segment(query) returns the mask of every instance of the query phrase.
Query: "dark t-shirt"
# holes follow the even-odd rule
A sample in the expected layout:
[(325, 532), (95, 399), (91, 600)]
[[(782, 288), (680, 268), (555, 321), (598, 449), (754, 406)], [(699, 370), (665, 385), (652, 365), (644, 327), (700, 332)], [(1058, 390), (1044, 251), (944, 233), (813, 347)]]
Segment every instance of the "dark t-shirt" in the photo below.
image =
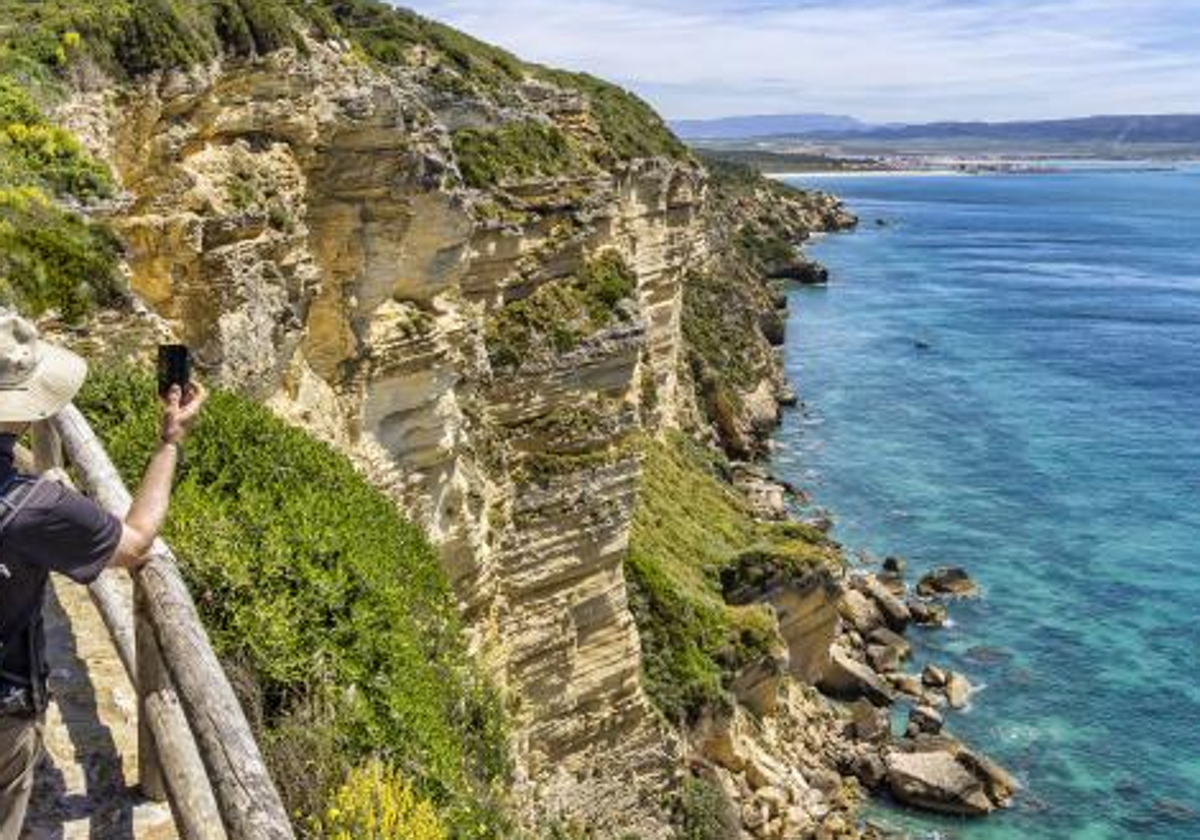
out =
[[(30, 640), (24, 634), (13, 640), (15, 630), (35, 624), (43, 606), (49, 573), (58, 572), (81, 584), (88, 584), (97, 578), (114, 554), (122, 533), (122, 522), (76, 492), (52, 482), (45, 482), (20, 510), (0, 535), (0, 639), (11, 640), (0, 661), (0, 669), (7, 675), (26, 675), (30, 673), (29, 652)], [(12, 456), (15, 438), (0, 435), (0, 487), (5, 486), (14, 472)], [(40, 651), (45, 643), (40, 633), (32, 642)]]

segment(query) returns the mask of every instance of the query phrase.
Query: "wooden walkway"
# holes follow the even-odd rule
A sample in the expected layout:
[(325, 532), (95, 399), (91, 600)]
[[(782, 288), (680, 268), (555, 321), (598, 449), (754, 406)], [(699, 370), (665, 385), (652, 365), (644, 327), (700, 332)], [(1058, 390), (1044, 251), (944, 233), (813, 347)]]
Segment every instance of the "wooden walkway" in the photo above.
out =
[[(36, 790), (23, 840), (177, 840), (178, 836), (167, 804), (148, 803), (138, 794), (137, 697), (105, 627), (85, 588), (57, 578), (45, 612), (48, 653), (54, 702), (47, 714), (46, 754), (38, 770)], [(127, 599), (132, 597), (128, 576), (118, 577)]]

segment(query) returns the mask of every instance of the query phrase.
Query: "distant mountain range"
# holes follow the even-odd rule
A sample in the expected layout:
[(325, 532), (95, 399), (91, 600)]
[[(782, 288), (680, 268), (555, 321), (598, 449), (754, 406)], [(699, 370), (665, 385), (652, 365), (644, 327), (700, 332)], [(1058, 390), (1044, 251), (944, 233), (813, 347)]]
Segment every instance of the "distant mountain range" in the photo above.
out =
[(937, 122), (933, 123), (872, 125), (847, 116), (815, 114), (734, 117), (709, 120), (682, 120), (671, 123), (681, 138), (692, 140), (720, 140), (791, 137), (818, 140), (867, 140), (890, 141), (930, 140), (982, 140), (1004, 142), (1096, 143), (1127, 144), (1200, 144), (1200, 115), (1119, 115), (1036, 121), (990, 122)]
[(701, 120), (677, 120), (670, 123), (676, 134), (683, 139), (699, 139), (720, 140), (775, 136), (802, 136), (814, 133), (852, 133), (872, 129), (870, 125), (850, 116), (813, 113), (786, 115), (753, 115)]

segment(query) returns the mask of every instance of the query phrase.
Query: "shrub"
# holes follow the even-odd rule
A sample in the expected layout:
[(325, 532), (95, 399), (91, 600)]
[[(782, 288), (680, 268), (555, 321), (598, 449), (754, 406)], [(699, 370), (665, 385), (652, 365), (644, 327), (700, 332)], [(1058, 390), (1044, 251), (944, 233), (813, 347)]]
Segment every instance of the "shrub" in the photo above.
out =
[(527, 297), (504, 306), (488, 318), (485, 327), (485, 340), (493, 368), (514, 368), (530, 357), (569, 352), (587, 338), (623, 319), (619, 303), (636, 293), (636, 279), (619, 254), (609, 251), (586, 263), (574, 276), (545, 283)]
[(677, 836), (680, 840), (736, 840), (740, 835), (740, 819), (732, 811), (731, 804), (721, 789), (713, 782), (690, 775), (685, 780), (680, 793), (679, 806), (679, 830)]
[(120, 245), (109, 228), (92, 222), (51, 202), (41, 191), (33, 187), (0, 187), (0, 304), (34, 317), (55, 309), (68, 321), (76, 321), (94, 306), (114, 303), (123, 296), (123, 288), (118, 269)]
[(57, 194), (86, 199), (111, 195), (113, 187), (111, 177), (106, 167), (90, 157), (70, 133), (48, 122), (26, 89), (10, 78), (0, 77), (0, 186), (39, 185)]
[(418, 796), (410, 785), (395, 768), (374, 759), (352, 772), (333, 798), (324, 820), (323, 835), (331, 840), (447, 840), (447, 831), (431, 802)]
[[(286, 742), (303, 731), (313, 759), (351, 768), (376, 755), (410, 779), (416, 794), (442, 809), (456, 837), (494, 837), (504, 829), (491, 790), (507, 773), (507, 754), (498, 699), (469, 663), (461, 641), (454, 602), (434, 551), (419, 530), (400, 516), (393, 502), (369, 486), (344, 456), (277, 419), (267, 409), (228, 392), (217, 392), (188, 446), (165, 533), (175, 550), (217, 652), (243, 687), (242, 695), (274, 760), (297, 760), (295, 745)], [(147, 374), (122, 369), (97, 371), (79, 400), (127, 480), (139, 476), (157, 437), (153, 383)], [(288, 807), (314, 818), (312, 802), (327, 802), (332, 790), (291, 791)], [(274, 766), (275, 775), (296, 781), (298, 768)]]
[(476, 188), (489, 188), (509, 182), (558, 176), (579, 168), (582, 162), (565, 135), (555, 126), (526, 120), (509, 124), (493, 130), (463, 129), (454, 132), (452, 144), (465, 182)]

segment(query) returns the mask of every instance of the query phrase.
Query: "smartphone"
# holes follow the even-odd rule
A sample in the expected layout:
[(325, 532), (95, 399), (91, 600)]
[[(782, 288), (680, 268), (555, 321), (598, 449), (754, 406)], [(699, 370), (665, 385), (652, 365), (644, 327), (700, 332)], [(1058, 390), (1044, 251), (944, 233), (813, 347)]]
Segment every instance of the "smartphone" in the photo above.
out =
[(172, 386), (177, 385), (186, 393), (191, 377), (191, 359), (189, 350), (185, 345), (160, 345), (158, 351), (158, 390), (160, 396), (165, 397)]

